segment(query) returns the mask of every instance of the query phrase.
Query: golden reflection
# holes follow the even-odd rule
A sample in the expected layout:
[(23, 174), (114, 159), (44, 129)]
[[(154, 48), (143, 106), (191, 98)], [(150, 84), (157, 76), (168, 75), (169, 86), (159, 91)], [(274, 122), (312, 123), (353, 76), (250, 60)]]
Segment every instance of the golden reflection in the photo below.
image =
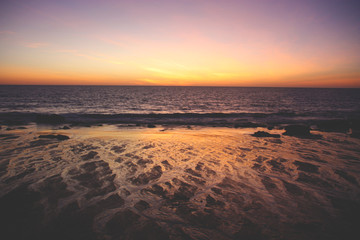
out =
[[(226, 232), (235, 238), (244, 224), (250, 221), (253, 225), (250, 237), (260, 233), (256, 229), (261, 229), (264, 236), (268, 234), (263, 226), (271, 226), (275, 232), (298, 233), (297, 228), (293, 226), (294, 221), (301, 224), (324, 223), (328, 220), (328, 211), (334, 211), (330, 199), (343, 196), (347, 191), (358, 192), (356, 181), (349, 170), (343, 166), (359, 153), (351, 148), (360, 144), (359, 139), (349, 139), (344, 135), (333, 133), (322, 133), (323, 139), (302, 139), (283, 135), (279, 138), (260, 138), (252, 136), (255, 131), (264, 129), (246, 129), (187, 127), (162, 127), (152, 128), (109, 125), (86, 127), (73, 127), (69, 129), (54, 129), (32, 125), (26, 129), (0, 130), (4, 140), (0, 144), (10, 163), (5, 173), (0, 177), (2, 190), (8, 193), (13, 186), (31, 180), (31, 188), (41, 192), (44, 197), (40, 202), (52, 206), (47, 214), (52, 217), (51, 211), (66, 212), (66, 208), (75, 202), (80, 212), (93, 217), (93, 224), (97, 229), (99, 235), (117, 234), (117, 226), (125, 224), (120, 219), (130, 215), (147, 225), (150, 218), (166, 232), (169, 227), (178, 234), (179, 229), (187, 228), (186, 234), (193, 237), (200, 233), (208, 237)], [(71, 139), (65, 140), (38, 136), (64, 134)], [(48, 191), (58, 185), (61, 192)], [(281, 134), (284, 130), (270, 130), (271, 133)], [(97, 215), (92, 216), (92, 208), (97, 210)], [(337, 151), (342, 151), (343, 158), (337, 155)], [(15, 178), (20, 174), (26, 178)], [(135, 231), (129, 227), (128, 231)]]

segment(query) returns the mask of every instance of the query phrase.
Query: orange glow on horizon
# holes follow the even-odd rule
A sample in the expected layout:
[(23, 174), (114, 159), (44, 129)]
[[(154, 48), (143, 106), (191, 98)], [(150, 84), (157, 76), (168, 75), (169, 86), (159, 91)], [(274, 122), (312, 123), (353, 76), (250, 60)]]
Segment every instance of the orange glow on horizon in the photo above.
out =
[(237, 78), (231, 79), (216, 79), (216, 78), (204, 80), (184, 79), (177, 79), (167, 80), (163, 78), (155, 78), (123, 79), (107, 77), (102, 75), (76, 75), (54, 74), (50, 72), (42, 71), (38, 71), (31, 69), (18, 69), (17, 73), (2, 71), (1, 76), (0, 85), (124, 85), (155, 86), (222, 86), (245, 87), (319, 87), (340, 88), (345, 87), (356, 88), (360, 88), (360, 77), (356, 76), (335, 76), (331, 78), (327, 77), (299, 78), (295, 80), (290, 78), (290, 80), (284, 79), (241, 79)]

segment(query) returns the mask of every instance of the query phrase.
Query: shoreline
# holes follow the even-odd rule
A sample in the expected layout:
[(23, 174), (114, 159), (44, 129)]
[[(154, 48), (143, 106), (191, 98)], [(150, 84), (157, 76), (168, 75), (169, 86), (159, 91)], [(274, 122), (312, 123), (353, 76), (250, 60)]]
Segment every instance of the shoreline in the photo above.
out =
[(130, 127), (141, 127), (146, 126), (150, 128), (158, 126), (173, 126), (177, 127), (182, 126), (222, 127), (235, 128), (254, 128), (263, 127), (269, 130), (276, 129), (283, 129), (287, 126), (292, 125), (305, 125), (316, 131), (329, 132), (336, 132), (347, 133), (352, 136), (359, 138), (360, 132), (360, 117), (354, 113), (350, 116), (346, 115), (341, 117), (337, 116), (303, 116), (290, 113), (272, 113), (268, 114), (260, 113), (208, 113), (204, 114), (190, 113), (158, 114), (115, 114), (111, 115), (107, 114), (49, 114), (12, 112), (10, 113), (0, 113), (0, 128), (2, 124), (10, 128), (13, 126), (17, 127), (32, 124), (48, 126), (86, 127), (95, 126), (100, 126), (106, 124), (117, 125), (127, 125)]

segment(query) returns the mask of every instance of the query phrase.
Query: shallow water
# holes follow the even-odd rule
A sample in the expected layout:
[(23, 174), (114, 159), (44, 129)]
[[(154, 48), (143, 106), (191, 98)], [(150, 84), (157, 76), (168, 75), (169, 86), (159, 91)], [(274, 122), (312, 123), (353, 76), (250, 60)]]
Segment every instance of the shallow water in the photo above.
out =
[[(250, 135), (259, 129), (200, 128), (127, 128), (110, 125), (96, 127), (59, 130), (31, 125), (27, 129), (1, 130), (0, 155), (0, 206), (3, 213), (1, 217), (5, 231), (17, 240), (31, 236), (39, 239), (260, 239), (349, 239), (358, 232), (360, 208), (360, 140), (341, 133), (321, 133), (322, 139), (304, 139), (288, 136), (278, 138), (257, 138)], [(71, 139), (63, 141), (55, 139), (39, 139), (40, 134), (66, 134)], [(271, 133), (282, 133), (282, 130), (272, 130)]]

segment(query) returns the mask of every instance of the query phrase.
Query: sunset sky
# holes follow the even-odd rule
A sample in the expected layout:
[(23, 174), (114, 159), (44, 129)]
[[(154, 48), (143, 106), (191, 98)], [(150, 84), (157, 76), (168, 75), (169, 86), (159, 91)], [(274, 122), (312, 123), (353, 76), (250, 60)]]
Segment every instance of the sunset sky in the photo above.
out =
[(43, 0), (3, 0), (0, 4), (0, 84), (89, 84), (112, 85), (187, 85), (232, 86), (337, 87), (360, 87), (360, 1), (334, 0), (171, 0), (63, 0), (59, 1)]

